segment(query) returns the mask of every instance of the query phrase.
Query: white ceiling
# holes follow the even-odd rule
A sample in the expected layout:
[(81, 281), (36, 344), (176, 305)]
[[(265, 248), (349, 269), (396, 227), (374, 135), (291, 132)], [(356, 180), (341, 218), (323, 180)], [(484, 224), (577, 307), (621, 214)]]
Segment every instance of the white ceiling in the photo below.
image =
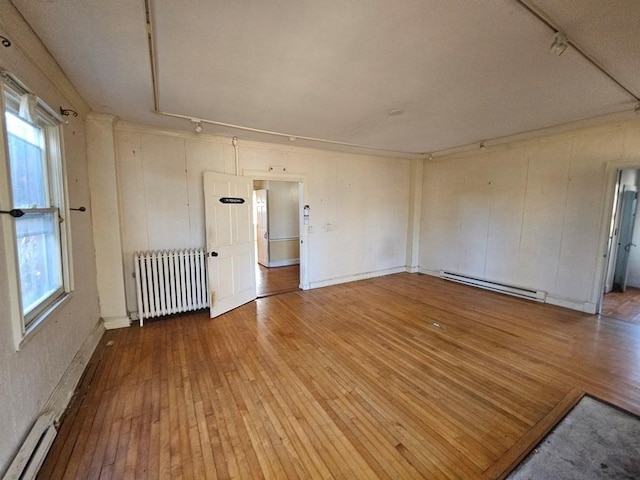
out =
[[(559, 58), (548, 51), (555, 33), (514, 0), (188, 0), (150, 0), (158, 73), (159, 111), (267, 130), (400, 151), (435, 152), (467, 144), (632, 109), (637, 101), (571, 47)], [(151, 125), (193, 130), (190, 121), (155, 114), (144, 0), (12, 0), (94, 110), (118, 115), (121, 119)], [(566, 33), (568, 37), (603, 66), (636, 96), (640, 96), (640, 0), (529, 0)], [(207, 124), (203, 132), (266, 140), (270, 137)], [(402, 109), (401, 115), (388, 115), (391, 109)]]

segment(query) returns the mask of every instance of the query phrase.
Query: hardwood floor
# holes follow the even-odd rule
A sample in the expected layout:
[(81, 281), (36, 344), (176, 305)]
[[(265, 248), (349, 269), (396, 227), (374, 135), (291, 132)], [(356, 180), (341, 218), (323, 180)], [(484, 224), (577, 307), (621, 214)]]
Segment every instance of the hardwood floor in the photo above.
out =
[(640, 324), (640, 289), (631, 287), (628, 287), (625, 292), (611, 292), (604, 295), (602, 313), (602, 315), (609, 317)]
[(300, 272), (299, 265), (295, 265), (280, 267), (275, 267), (267, 268), (257, 263), (256, 273), (257, 287), (257, 293), (258, 297), (262, 297), (281, 293), (294, 291), (299, 289), (300, 279)]
[(347, 284), (262, 298), (211, 321), (206, 314), (174, 317), (139, 327), (107, 331), (91, 362), (39, 477), (57, 479), (183, 478), (366, 479), (448, 478), (453, 479), (500, 478), (508, 467), (550, 427), (583, 391), (633, 412), (640, 414), (640, 326), (504, 296), (418, 274), (400, 274)]

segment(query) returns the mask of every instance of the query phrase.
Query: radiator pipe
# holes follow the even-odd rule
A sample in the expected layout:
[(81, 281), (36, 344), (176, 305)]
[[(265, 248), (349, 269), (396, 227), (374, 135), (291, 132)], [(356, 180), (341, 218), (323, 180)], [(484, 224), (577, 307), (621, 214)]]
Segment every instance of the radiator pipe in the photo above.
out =
[(238, 176), (240, 175), (239, 166), (238, 142), (238, 138), (234, 136), (232, 140), (232, 144), (234, 148), (235, 171), (235, 175)]

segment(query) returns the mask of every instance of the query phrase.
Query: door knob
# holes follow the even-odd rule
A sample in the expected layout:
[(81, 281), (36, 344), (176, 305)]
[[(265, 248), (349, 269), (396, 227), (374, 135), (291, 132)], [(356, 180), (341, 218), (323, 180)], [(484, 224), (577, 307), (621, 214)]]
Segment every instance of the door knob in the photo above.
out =
[(218, 257), (219, 254), (217, 254), (219, 253), (214, 251), (210, 253), (210, 256), (214, 257)]

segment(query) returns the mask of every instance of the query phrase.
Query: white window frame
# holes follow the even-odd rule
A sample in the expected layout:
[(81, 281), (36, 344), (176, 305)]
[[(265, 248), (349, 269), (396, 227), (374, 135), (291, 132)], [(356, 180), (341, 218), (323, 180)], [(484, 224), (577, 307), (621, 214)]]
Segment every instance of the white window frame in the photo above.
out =
[[(7, 281), (10, 298), (7, 312), (11, 318), (14, 335), (15, 349), (19, 350), (40, 328), (51, 314), (69, 299), (73, 286), (71, 247), (71, 235), (69, 217), (64, 148), (62, 136), (62, 128), (63, 122), (60, 116), (38, 98), (36, 108), (37, 124), (42, 127), (45, 140), (48, 185), (51, 204), (50, 208), (33, 210), (57, 211), (59, 220), (57, 238), (60, 249), (60, 259), (62, 267), (62, 287), (42, 302), (25, 316), (23, 312), (15, 220), (9, 215), (0, 215), (1, 229), (4, 242)], [(3, 81), (0, 85), (0, 106), (2, 110), (0, 121), (0, 186), (0, 205), (2, 210), (9, 210), (13, 208), (11, 175), (5, 112), (7, 106), (5, 99), (10, 98), (13, 105), (24, 93), (31, 93), (20, 81), (5, 73)], [(31, 209), (21, 209), (26, 212)]]

